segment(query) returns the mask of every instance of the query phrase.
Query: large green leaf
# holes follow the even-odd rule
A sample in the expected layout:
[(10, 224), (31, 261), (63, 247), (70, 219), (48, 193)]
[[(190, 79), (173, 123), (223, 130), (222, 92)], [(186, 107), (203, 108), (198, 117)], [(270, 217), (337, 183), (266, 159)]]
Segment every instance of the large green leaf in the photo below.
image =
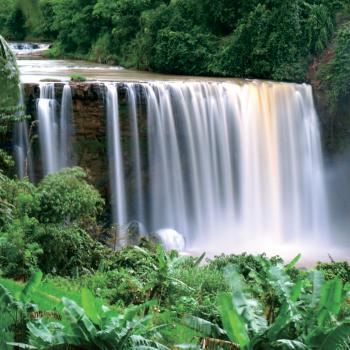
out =
[(22, 292), (20, 296), (20, 299), (24, 301), (29, 301), (31, 294), (35, 292), (39, 286), (41, 282), (43, 275), (44, 274), (40, 271), (37, 271), (32, 275), (30, 279), (27, 283)]
[(229, 338), (232, 342), (240, 345), (240, 347), (244, 348), (248, 346), (250, 342), (250, 339), (247, 331), (247, 327), (243, 318), (239, 314), (232, 300), (232, 296), (225, 293), (223, 293), (218, 295), (218, 306), (220, 314), (223, 324), (225, 330)]
[(344, 344), (349, 341), (350, 333), (350, 323), (345, 323), (347, 324), (342, 324), (338, 326), (334, 329), (322, 335), (319, 335), (313, 339), (313, 344), (317, 350), (336, 350), (345, 349)]
[(97, 330), (95, 326), (87, 316), (82, 308), (77, 305), (74, 301), (63, 297), (62, 302), (64, 306), (64, 311), (69, 318), (71, 322), (71, 326), (74, 331), (75, 335), (79, 336), (82, 340), (86, 342), (90, 342), (97, 334)]
[(183, 318), (182, 322), (188, 327), (198, 332), (202, 335), (207, 337), (216, 338), (220, 338), (226, 335), (226, 332), (214, 323), (207, 321), (201, 318), (189, 315)]
[(341, 308), (343, 297), (342, 299), (343, 286), (342, 281), (338, 278), (334, 278), (334, 279), (326, 282), (323, 286), (321, 290), (320, 297), (317, 319), (319, 326), (323, 327), (331, 316), (337, 316), (339, 313)]
[(86, 314), (95, 325), (100, 325), (101, 317), (100, 319), (99, 311), (97, 307), (98, 302), (91, 292), (91, 291), (86, 288), (83, 288), (81, 292), (81, 298), (82, 306)]
[(226, 279), (228, 281), (232, 291), (232, 299), (235, 306), (239, 314), (245, 321), (248, 327), (248, 329), (252, 331), (254, 335), (263, 333), (267, 328), (267, 321), (263, 314), (263, 309), (257, 300), (250, 297), (246, 291), (246, 287), (242, 277), (238, 272), (232, 269), (227, 269), (225, 272)]
[(296, 306), (296, 303), (300, 296), (302, 291), (303, 281), (299, 280), (301, 281), (296, 282), (292, 289), (289, 292), (289, 296), (282, 305), (279, 313), (275, 321), (271, 326), (267, 333), (269, 340), (277, 340), (280, 333), (284, 330), (286, 326), (292, 322), (296, 322), (300, 320), (301, 316)]
[(7, 288), (0, 284), (0, 306), (2, 306), (2, 304), (8, 308), (13, 306), (15, 304), (15, 300)]
[(301, 257), (301, 254), (299, 254), (293, 259), (292, 260), (292, 261), (285, 266), (285, 270), (288, 271), (292, 269), (297, 264)]
[(279, 265), (272, 266), (268, 271), (268, 275), (269, 281), (272, 286), (278, 294), (279, 294), (285, 299), (289, 299), (294, 285), (289, 276), (286, 272), (283, 265), (281, 264), (277, 264)]

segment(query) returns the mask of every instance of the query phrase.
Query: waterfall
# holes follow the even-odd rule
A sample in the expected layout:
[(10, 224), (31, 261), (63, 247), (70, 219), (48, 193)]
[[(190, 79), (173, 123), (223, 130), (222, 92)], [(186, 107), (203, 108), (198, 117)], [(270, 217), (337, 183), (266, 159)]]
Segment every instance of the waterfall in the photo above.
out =
[[(14, 123), (13, 139), (14, 151), (14, 157), (16, 165), (18, 177), (22, 179), (27, 175), (32, 182), (34, 178), (33, 167), (33, 163), (31, 151), (31, 144), (30, 146), (28, 123), (26, 120)], [(20, 89), (20, 106), (24, 108), (24, 100), (23, 93), (22, 89)]]
[[(318, 120), (314, 107), (311, 87), (307, 85), (251, 81), (234, 82), (157, 82), (126, 84), (133, 151), (125, 156), (121, 149), (121, 140), (123, 128), (119, 119), (117, 90), (115, 85), (108, 85), (107, 102), (112, 175), (112, 196), (114, 200), (115, 222), (125, 224), (130, 218), (130, 207), (144, 208), (145, 199), (142, 194), (147, 193), (147, 212), (144, 211), (144, 222), (149, 232), (164, 229), (173, 229), (186, 236), (187, 248), (216, 247), (267, 244), (326, 241), (328, 237), (328, 212)], [(147, 110), (147, 149), (140, 149), (137, 119), (141, 116), (137, 108), (137, 96), (144, 99)], [(131, 163), (136, 184), (132, 189), (124, 186), (125, 178), (124, 170)], [(140, 161), (142, 152), (148, 155), (148, 170), (141, 171)], [(126, 206), (126, 197), (137, 203)]]
[(144, 202), (143, 184), (142, 177), (142, 171), (141, 156), (140, 147), (139, 132), (137, 110), (137, 95), (136, 84), (132, 83), (127, 83), (126, 86), (127, 90), (128, 106), (129, 117), (131, 126), (132, 156), (132, 178), (134, 181), (131, 201), (134, 205), (133, 211), (133, 217), (129, 217), (128, 220), (135, 220), (141, 223), (145, 223)]
[(58, 141), (58, 132), (57, 107), (55, 96), (55, 87), (54, 83), (40, 83), (40, 97), (37, 106), (39, 125), (39, 130), (41, 153), (44, 176), (59, 170)]
[(127, 222), (127, 217), (126, 196), (125, 189), (124, 168), (122, 150), (121, 129), (120, 131), (119, 111), (117, 87), (113, 84), (106, 84), (106, 88), (107, 92), (106, 96), (107, 118), (107, 133), (109, 148), (109, 162), (110, 184), (112, 196), (112, 212), (113, 220), (119, 227), (123, 227)]
[(72, 114), (73, 116), (72, 105), (72, 95), (71, 88), (69, 84), (65, 84), (63, 89), (61, 106), (60, 123), (59, 127), (60, 133), (59, 137), (60, 147), (60, 168), (64, 168), (71, 165), (72, 153), (72, 148), (71, 139), (73, 135)]
[(39, 130), (41, 153), (44, 176), (45, 175), (56, 172), (65, 167), (69, 166), (72, 155), (71, 152), (72, 121), (72, 97), (70, 85), (66, 84), (63, 89), (60, 114), (58, 104), (55, 97), (55, 87), (54, 83), (40, 83), (40, 97), (37, 104), (37, 109), (39, 124)]

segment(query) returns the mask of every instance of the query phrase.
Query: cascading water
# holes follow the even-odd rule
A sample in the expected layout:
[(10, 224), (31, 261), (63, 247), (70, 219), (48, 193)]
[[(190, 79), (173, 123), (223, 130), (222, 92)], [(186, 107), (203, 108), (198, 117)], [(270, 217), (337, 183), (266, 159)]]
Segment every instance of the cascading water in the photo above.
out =
[(121, 144), (121, 137), (119, 115), (118, 96), (116, 84), (106, 84), (106, 88), (107, 92), (106, 96), (107, 116), (107, 127), (109, 150), (109, 164), (110, 182), (112, 197), (112, 213), (114, 222), (122, 228), (127, 222), (127, 210), (125, 188), (124, 170), (123, 159)]
[(14, 150), (14, 157), (18, 171), (18, 175), (21, 179), (27, 175), (32, 179), (32, 166), (31, 157), (29, 153), (28, 126), (25, 120), (24, 111), (20, 108), (24, 106), (23, 95), (19, 82), (19, 73), (15, 56), (6, 42), (0, 34), (0, 57), (2, 60), (1, 65), (0, 84), (2, 87), (0, 90), (0, 100), (4, 101), (4, 105), (0, 107), (0, 115), (4, 113), (4, 117), (13, 113), (13, 108), (17, 103), (21, 107), (16, 110), (16, 115), (19, 121), (14, 124), (13, 136)]
[[(17, 169), (18, 178), (22, 179), (27, 175), (32, 182), (34, 178), (33, 169), (33, 164), (29, 137), (30, 138), (28, 126), (28, 122), (25, 120), (15, 123), (14, 128), (13, 142), (14, 148), (14, 157)], [(23, 92), (20, 88), (20, 106), (24, 106)]]
[(38, 101), (37, 108), (39, 124), (39, 131), (41, 152), (44, 175), (50, 174), (59, 170), (58, 141), (58, 123), (56, 113), (57, 105), (56, 107), (55, 92), (55, 88), (54, 83), (40, 83), (40, 97)]
[(71, 139), (74, 133), (73, 129), (72, 120), (73, 113), (72, 102), (72, 95), (71, 88), (69, 84), (65, 84), (63, 90), (62, 94), (61, 109), (59, 127), (59, 135), (60, 151), (59, 149), (60, 157), (60, 168), (70, 167), (72, 160), (72, 148)]
[[(141, 170), (138, 174), (140, 185), (133, 188), (134, 194), (125, 193), (124, 178), (125, 159), (121, 150), (121, 136), (116, 87), (109, 84), (107, 98), (110, 147), (113, 160), (113, 194), (117, 223), (125, 224), (131, 218), (124, 198), (133, 198), (135, 207), (144, 205), (138, 202), (147, 194), (147, 211), (144, 222), (150, 232), (167, 228), (176, 230), (186, 236), (187, 248), (193, 249), (203, 247), (221, 248), (229, 246), (237, 248), (246, 245), (270, 244), (327, 241), (328, 214), (318, 122), (313, 102), (311, 86), (305, 85), (247, 81), (243, 82), (155, 82), (126, 85), (132, 125), (137, 125), (135, 97), (139, 90), (146, 100), (148, 119), (148, 164), (147, 183), (142, 183)], [(133, 163), (134, 169), (139, 169), (140, 150), (136, 128), (132, 134), (135, 155), (127, 159)]]
[(71, 137), (73, 133), (72, 124), (72, 97), (70, 85), (66, 84), (63, 89), (61, 107), (60, 118), (58, 118), (59, 108), (55, 96), (55, 87), (54, 83), (40, 83), (40, 97), (37, 104), (37, 108), (39, 124), (39, 131), (42, 160), (44, 175), (56, 172), (65, 167), (69, 166), (72, 157), (71, 150)]
[(135, 208), (132, 208), (133, 216), (128, 218), (130, 222), (130, 220), (135, 220), (140, 223), (145, 223), (144, 202), (143, 184), (142, 177), (142, 171), (141, 156), (140, 147), (139, 132), (137, 110), (137, 95), (136, 84), (132, 83), (126, 83), (128, 103), (129, 117), (131, 126), (132, 152), (132, 178), (134, 181), (132, 185), (133, 189), (134, 188), (131, 200)]

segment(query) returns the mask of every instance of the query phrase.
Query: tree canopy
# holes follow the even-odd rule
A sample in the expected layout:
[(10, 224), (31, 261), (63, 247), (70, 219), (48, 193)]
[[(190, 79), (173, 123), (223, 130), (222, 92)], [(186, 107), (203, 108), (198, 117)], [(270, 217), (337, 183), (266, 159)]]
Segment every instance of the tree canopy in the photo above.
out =
[(166, 73), (247, 77), (294, 81), (304, 81), (311, 57), (320, 53), (328, 44), (333, 34), (336, 12), (348, 1), (344, 0), (295, 0), (291, 1), (275, 0), (239, 0), (235, 1), (223, 0), (214, 1), (204, 0), (34, 0), (29, 1), (17, 0), (0, 0), (1, 18), (0, 31), (13, 39), (22, 39), (28, 37), (44, 40), (52, 40), (55, 44), (51, 54), (59, 56), (70, 56), (84, 58)]

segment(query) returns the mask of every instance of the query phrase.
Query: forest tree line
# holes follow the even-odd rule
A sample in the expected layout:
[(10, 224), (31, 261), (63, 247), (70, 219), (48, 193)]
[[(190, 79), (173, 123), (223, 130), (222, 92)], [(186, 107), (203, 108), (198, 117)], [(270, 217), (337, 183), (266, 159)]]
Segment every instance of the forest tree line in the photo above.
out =
[[(36, 14), (28, 19), (25, 6), (20, 6), (21, 0), (0, 0), (0, 32), (8, 39), (17, 40), (32, 39), (54, 42), (54, 47), (51, 51), (51, 56), (60, 56), (82, 58), (164, 73), (245, 77), (292, 81), (305, 81), (308, 67), (313, 57), (319, 55), (328, 46), (336, 28), (336, 16), (347, 4), (349, 0), (236, 0), (86, 0), (38, 0)], [(33, 4), (35, 0), (26, 2)]]

